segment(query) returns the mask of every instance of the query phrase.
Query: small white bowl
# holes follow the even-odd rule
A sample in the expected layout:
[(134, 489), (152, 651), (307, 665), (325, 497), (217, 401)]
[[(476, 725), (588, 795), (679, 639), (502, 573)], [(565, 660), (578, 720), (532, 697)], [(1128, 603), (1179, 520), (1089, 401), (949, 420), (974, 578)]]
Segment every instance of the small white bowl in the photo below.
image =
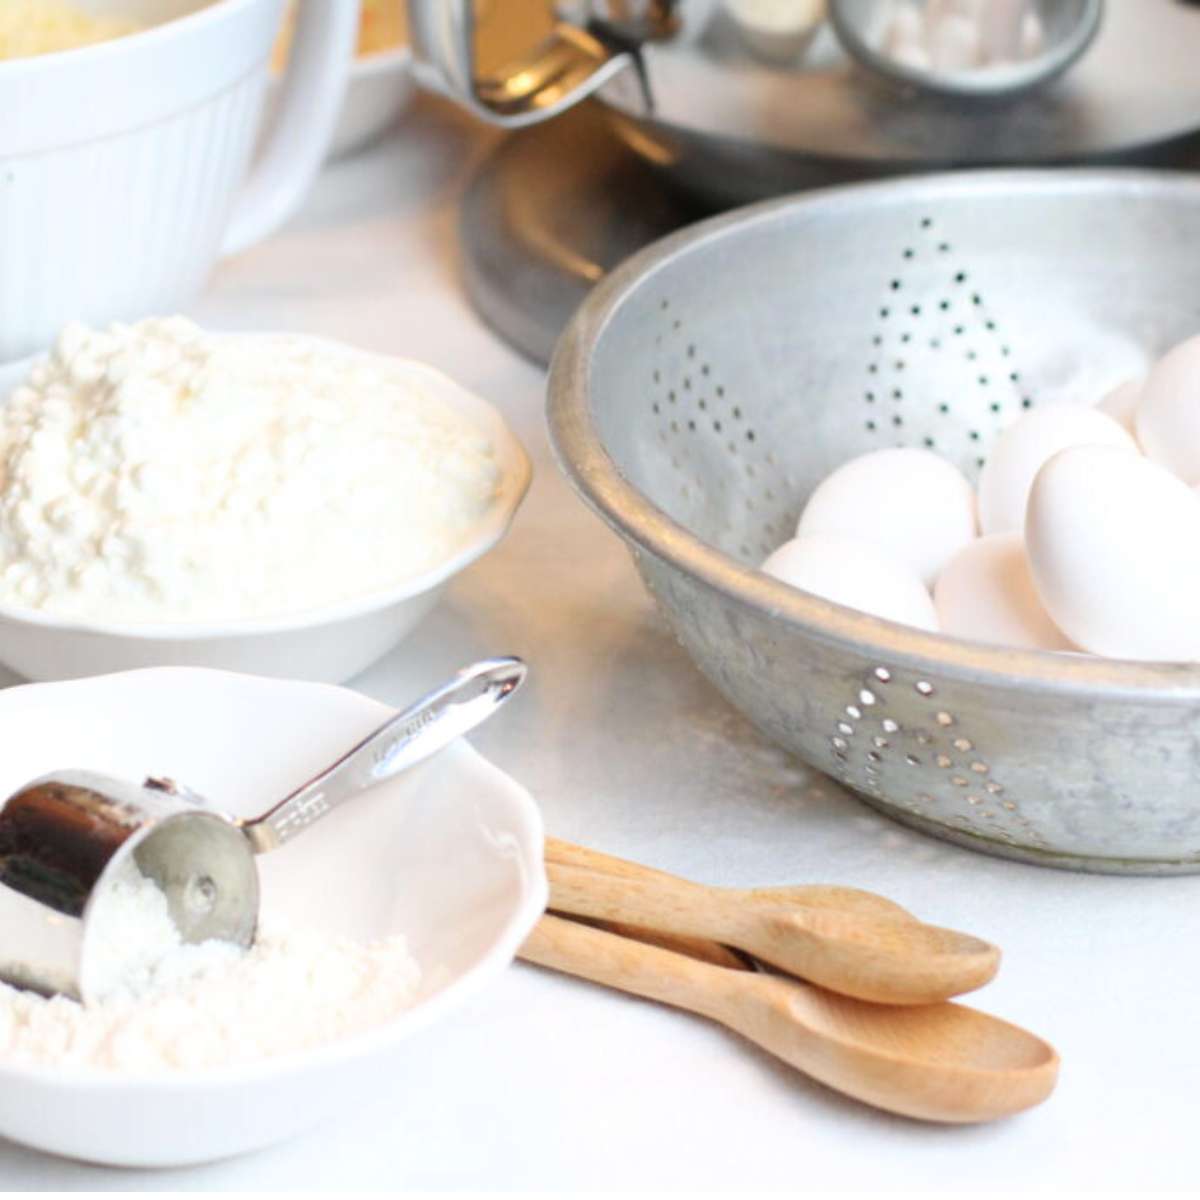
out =
[[(460, 740), (422, 766), (355, 798), (303, 837), (260, 859), (264, 913), (292, 924), (365, 940), (404, 934), (424, 976), (416, 1004), (397, 1019), (375, 1030), (305, 1053), (207, 1071), (132, 1074), (17, 1065), (0, 1049), (0, 1136), (52, 1153), (104, 1164), (157, 1167), (203, 1162), (263, 1147), (297, 1135), (338, 1113), (350, 1114), (380, 1086), (404, 1077), (405, 1040), (501, 974), (544, 909), (547, 898), (540, 815), (527, 792)], [(240, 815), (256, 815), (387, 718), (387, 707), (349, 690), (186, 669), (159, 669), (62, 684), (29, 685), (0, 692), (5, 751), (0, 760), (0, 798), (50, 769), (77, 764), (131, 780), (159, 771), (185, 782), (219, 807)]]
[(412, 69), (412, 57), (408, 46), (359, 57), (351, 67), (342, 108), (337, 121), (329, 153), (330, 159), (342, 156), (365, 146), (383, 134), (409, 103), (415, 88)]
[[(327, 607), (284, 616), (206, 623), (128, 624), (65, 618), (30, 608), (0, 603), (0, 661), (24, 678), (37, 681), (61, 680), (155, 666), (198, 666), (284, 678), (337, 683), (354, 677), (400, 642), (434, 606), (449, 579), (492, 548), (503, 537), (527, 489), (531, 472), (528, 455), (496, 409), (431, 367), (407, 363), (437, 388), (437, 393), (489, 434), (502, 474), (497, 497), (457, 553), (433, 569), (389, 589)], [(26, 376), (35, 358), (0, 367), (0, 404)], [(338, 344), (338, 350), (382, 358)]]
[[(411, 52), (407, 45), (357, 57), (349, 70), (346, 88), (327, 156), (331, 160), (357, 151), (381, 136), (408, 106), (415, 89)], [(269, 130), (281, 98), (281, 83), (276, 75), (271, 82), (267, 119), (263, 128)]]

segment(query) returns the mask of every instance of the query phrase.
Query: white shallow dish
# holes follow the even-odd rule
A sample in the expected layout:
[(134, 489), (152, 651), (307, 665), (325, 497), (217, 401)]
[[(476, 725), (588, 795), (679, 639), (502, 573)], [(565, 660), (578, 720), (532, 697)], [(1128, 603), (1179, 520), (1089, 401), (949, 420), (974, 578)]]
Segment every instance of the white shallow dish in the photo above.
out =
[[(139, 1075), (13, 1065), (0, 1047), (0, 1136), (55, 1154), (113, 1165), (161, 1167), (223, 1158), (285, 1140), (338, 1113), (349, 1114), (383, 1087), (403, 1078), (406, 1040), (502, 973), (546, 905), (540, 814), (528, 793), (460, 740), (425, 764), (351, 801), (310, 834), (259, 860), (265, 916), (364, 940), (403, 933), (424, 974), (416, 1006), (384, 1027), (315, 1051), (244, 1066), (200, 1072)], [(80, 765), (134, 780), (154, 771), (170, 773), (228, 811), (250, 816), (304, 780), (388, 716), (386, 706), (344, 689), (185, 669), (160, 669), (60, 684), (31, 685), (0, 692), (0, 796), (51, 768)]]
[[(66, 618), (0, 602), (0, 661), (24, 678), (36, 681), (62, 680), (157, 666), (199, 666), (292, 679), (338, 683), (354, 677), (406, 637), (435, 604), (449, 579), (492, 548), (503, 537), (528, 487), (531, 471), (528, 456), (497, 410), (438, 371), (413, 362), (405, 365), (434, 386), (438, 394), (490, 435), (502, 473), (497, 498), (453, 557), (389, 590), (297, 614), (214, 623), (127, 624)], [(0, 367), (0, 404), (25, 379), (36, 357)], [(335, 348), (355, 353), (354, 349), (338, 343)]]

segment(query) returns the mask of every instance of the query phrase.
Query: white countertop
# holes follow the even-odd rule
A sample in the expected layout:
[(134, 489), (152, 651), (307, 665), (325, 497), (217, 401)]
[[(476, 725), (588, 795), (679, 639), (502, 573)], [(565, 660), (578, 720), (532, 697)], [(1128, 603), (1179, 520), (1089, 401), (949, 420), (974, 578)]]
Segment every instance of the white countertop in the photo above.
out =
[(939, 1128), (879, 1114), (810, 1083), (743, 1041), (701, 1020), (519, 964), (488, 993), (412, 1042), (408, 1073), (387, 1080), (354, 1111), (300, 1140), (227, 1162), (176, 1171), (122, 1172), (64, 1162), (0, 1141), (0, 1185), (7, 1189), (229, 1189), (914, 1188), (938, 1190), (1194, 1186), (1190, 1144), (1200, 1116), (1200, 1036), (1195, 1015), (1200, 984), (1200, 879), (1096, 878), (1001, 862), (906, 832), (764, 743), (693, 668), (651, 606), (620, 543), (572, 495), (552, 464), (542, 421), (543, 374), (503, 346), (474, 316), (459, 285), (454, 200), (470, 164), (494, 138), (427, 103), (387, 142), (326, 172), (302, 214), (284, 233), (220, 268), (193, 314), (213, 327), (303, 330), (433, 362), (501, 407), (531, 452), (537, 475), (509, 539), (462, 577), (411, 640), (356, 682), (365, 693), (399, 704), (474, 657), (511, 652), (527, 657), (534, 671), (526, 693), (473, 741), (537, 797), (552, 833), (715, 883), (741, 884), (825, 881), (872, 887), (937, 922), (985, 935), (1006, 952), (1000, 977), (970, 1001), (1046, 1036), (1063, 1055), (1061, 1085), (1045, 1106), (1007, 1122), (972, 1128)]

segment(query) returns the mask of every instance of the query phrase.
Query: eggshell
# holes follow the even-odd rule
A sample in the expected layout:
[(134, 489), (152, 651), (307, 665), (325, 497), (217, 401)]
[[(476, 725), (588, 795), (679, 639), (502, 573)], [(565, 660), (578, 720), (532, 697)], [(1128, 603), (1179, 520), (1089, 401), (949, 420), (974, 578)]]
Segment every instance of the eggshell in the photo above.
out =
[(924, 43), (924, 19), (921, 11), (912, 0), (892, 5), (889, 23), (886, 28), (883, 49), (885, 54), (906, 65), (920, 69), (929, 69), (929, 59)]
[(793, 539), (776, 550), (763, 564), (762, 571), (793, 586), (866, 613), (930, 631), (936, 631), (938, 627), (932, 599), (921, 581), (911, 572), (881, 554), (876, 547), (846, 540), (816, 535), (805, 535)]
[(1145, 458), (1112, 447), (1090, 446), (1070, 448), (1056, 455), (1039, 471), (1030, 494), (1025, 543), (1038, 594), (1052, 619), (1073, 642), (1091, 652), (1112, 657), (1164, 661), (1200, 661), (1200, 497), (1167, 470)]
[(1100, 444), (1136, 453), (1137, 446), (1132, 437), (1110, 416), (1093, 408), (1063, 405), (1031, 410), (1003, 431), (990, 453), (979, 480), (979, 518), (982, 534), (1022, 530), (1030, 487), (1041, 466), (1061, 450), (1074, 446)]
[(954, 71), (971, 69), (980, 65), (982, 57), (982, 47), (980, 27), (974, 19), (954, 13), (950, 13), (927, 27), (927, 43), (933, 67), (941, 71)]
[(1021, 24), (1020, 37), (1020, 57), (1027, 60), (1041, 55), (1045, 49), (1045, 33), (1043, 23), (1037, 11), (1030, 11), (1024, 17)]
[(1028, 9), (1028, 0), (992, 0), (983, 10), (980, 17), (984, 61), (989, 63), (1017, 61), (1021, 54), (1021, 28)]
[(956, 467), (931, 451), (915, 448), (896, 448), (872, 452), (849, 461), (829, 475), (812, 493), (798, 523), (797, 534), (819, 534), (873, 545), (916, 574), (928, 587), (951, 556), (976, 535), (975, 502), (970, 484)]
[(1069, 650), (1074, 647), (1053, 622), (1040, 602), (1028, 565), (1021, 533), (1000, 533), (978, 539), (958, 552), (941, 573), (933, 593), (940, 631), (959, 637), (1024, 649)]
[(1097, 409), (1116, 420), (1131, 436), (1136, 436), (1136, 413), (1142, 393), (1142, 379), (1129, 379), (1118, 385), (1106, 394), (1097, 405)]
[(1153, 366), (1144, 383), (1136, 417), (1137, 436), (1146, 455), (1163, 465), (1190, 484), (1200, 483), (1200, 335), (1181, 343), (1172, 349)]

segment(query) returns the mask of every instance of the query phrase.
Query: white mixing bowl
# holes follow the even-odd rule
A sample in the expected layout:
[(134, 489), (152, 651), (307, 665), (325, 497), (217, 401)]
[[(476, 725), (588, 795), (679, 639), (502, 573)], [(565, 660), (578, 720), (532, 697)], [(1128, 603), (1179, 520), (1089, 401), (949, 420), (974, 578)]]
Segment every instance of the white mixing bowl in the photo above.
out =
[(85, 7), (140, 20), (145, 30), (84, 48), (0, 62), (0, 360), (5, 362), (36, 351), (69, 319), (103, 322), (174, 310), (199, 289), (216, 257), (243, 248), (273, 230), (293, 211), (320, 167), (338, 114), (359, 19), (356, 0), (302, 0), (295, 49), (273, 128), (251, 167), (284, 0), (94, 0)]

